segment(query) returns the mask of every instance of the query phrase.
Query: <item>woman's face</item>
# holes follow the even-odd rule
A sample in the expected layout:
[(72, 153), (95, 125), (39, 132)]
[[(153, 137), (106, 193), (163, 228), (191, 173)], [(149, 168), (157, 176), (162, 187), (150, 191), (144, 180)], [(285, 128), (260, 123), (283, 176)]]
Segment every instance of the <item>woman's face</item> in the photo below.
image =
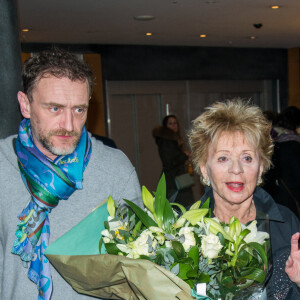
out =
[(211, 145), (209, 146), (208, 157), (206, 164), (200, 168), (204, 177), (209, 177), (213, 191), (215, 200), (224, 201), (233, 204), (241, 204), (247, 200), (252, 200), (253, 193), (257, 183), (258, 176), (262, 174), (263, 167), (259, 157), (257, 149), (245, 139), (244, 135), (241, 132), (233, 133), (224, 132), (220, 137), (215, 148)]
[(168, 117), (167, 126), (167, 127), (176, 133), (178, 132), (178, 123), (176, 119), (172, 117), (170, 117), (169, 119)]

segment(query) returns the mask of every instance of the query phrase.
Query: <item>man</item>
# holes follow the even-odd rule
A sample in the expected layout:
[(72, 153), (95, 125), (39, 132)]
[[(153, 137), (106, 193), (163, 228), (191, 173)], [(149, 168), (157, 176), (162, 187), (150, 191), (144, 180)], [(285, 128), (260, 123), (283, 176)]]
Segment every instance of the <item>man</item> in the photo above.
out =
[(57, 49), (52, 49), (33, 56), (25, 62), (22, 75), (24, 92), (18, 92), (18, 99), (24, 120), (21, 122), (18, 136), (12, 136), (0, 141), (0, 188), (1, 192), (0, 229), (0, 299), (7, 300), (30, 299), (72, 299), (91, 299), (74, 291), (52, 267), (44, 256), (44, 252), (47, 246), (56, 240), (89, 214), (97, 206), (110, 195), (116, 200), (121, 201), (125, 198), (134, 200), (138, 205), (142, 205), (139, 184), (135, 170), (125, 155), (118, 150), (104, 146), (102, 142), (90, 137), (84, 126), (92, 90), (93, 79), (92, 73), (86, 64), (67, 52)]

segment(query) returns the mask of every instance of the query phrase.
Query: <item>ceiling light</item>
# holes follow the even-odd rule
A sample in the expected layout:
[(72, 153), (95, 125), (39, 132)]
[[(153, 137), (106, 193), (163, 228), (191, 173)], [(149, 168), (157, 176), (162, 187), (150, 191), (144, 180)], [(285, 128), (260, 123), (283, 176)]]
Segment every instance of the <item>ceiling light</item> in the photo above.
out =
[(148, 36), (152, 36), (152, 34), (153, 33), (149, 32), (144, 35)]
[(200, 38), (206, 38), (207, 37), (206, 34), (202, 34), (201, 33)]
[(21, 30), (23, 31), (21, 32), (29, 32), (29, 29), (25, 28)]
[(141, 15), (137, 16), (134, 16), (134, 19), (138, 21), (147, 21), (155, 19), (155, 17), (151, 15)]
[(252, 40), (257, 39), (255, 38), (257, 37), (253, 36), (248, 37)]
[(280, 8), (279, 7), (278, 5), (274, 5), (270, 7), (275, 10)]

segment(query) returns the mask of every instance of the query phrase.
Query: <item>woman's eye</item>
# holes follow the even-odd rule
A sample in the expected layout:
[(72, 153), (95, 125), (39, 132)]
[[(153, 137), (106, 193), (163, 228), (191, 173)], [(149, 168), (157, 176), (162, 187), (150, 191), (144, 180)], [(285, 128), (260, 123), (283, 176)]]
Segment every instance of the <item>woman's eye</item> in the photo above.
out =
[(218, 158), (218, 162), (225, 162), (227, 159), (227, 157), (223, 156)]
[(250, 163), (251, 161), (252, 163), (252, 157), (250, 156), (245, 156), (244, 159), (245, 161)]

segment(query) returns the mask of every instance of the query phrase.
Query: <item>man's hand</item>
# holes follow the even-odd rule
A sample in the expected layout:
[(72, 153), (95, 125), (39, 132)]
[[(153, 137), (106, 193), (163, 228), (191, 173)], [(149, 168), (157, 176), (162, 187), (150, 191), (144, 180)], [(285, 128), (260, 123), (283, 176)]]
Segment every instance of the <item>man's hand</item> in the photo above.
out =
[(295, 282), (300, 288), (300, 252), (298, 244), (300, 234), (299, 232), (294, 234), (291, 238), (291, 252), (289, 257), (286, 263), (285, 271), (289, 277), (291, 281)]

